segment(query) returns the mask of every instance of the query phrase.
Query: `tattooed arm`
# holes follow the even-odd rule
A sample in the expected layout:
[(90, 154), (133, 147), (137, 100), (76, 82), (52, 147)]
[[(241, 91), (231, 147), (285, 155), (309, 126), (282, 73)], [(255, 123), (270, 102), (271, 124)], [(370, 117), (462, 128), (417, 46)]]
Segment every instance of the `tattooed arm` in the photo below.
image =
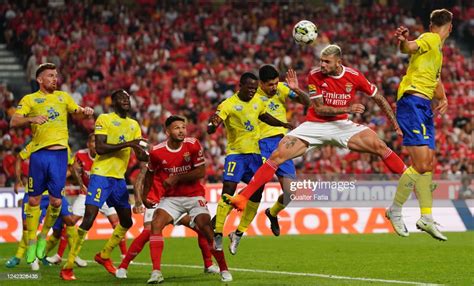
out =
[(398, 124), (393, 111), (390, 105), (387, 101), (382, 95), (378, 94), (376, 94), (373, 98), (376, 103), (382, 110), (385, 113), (389, 120), (392, 124), (398, 135), (402, 136), (403, 134)]

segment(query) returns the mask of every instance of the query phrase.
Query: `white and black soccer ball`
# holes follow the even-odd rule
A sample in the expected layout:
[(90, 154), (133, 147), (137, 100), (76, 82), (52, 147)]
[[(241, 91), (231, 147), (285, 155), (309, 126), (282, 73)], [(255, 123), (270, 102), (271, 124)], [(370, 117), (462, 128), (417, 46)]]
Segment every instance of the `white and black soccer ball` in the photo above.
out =
[(296, 43), (300, 45), (311, 45), (315, 44), (318, 34), (318, 30), (316, 25), (310, 21), (306, 20), (302, 20), (295, 25), (293, 29), (293, 37)]

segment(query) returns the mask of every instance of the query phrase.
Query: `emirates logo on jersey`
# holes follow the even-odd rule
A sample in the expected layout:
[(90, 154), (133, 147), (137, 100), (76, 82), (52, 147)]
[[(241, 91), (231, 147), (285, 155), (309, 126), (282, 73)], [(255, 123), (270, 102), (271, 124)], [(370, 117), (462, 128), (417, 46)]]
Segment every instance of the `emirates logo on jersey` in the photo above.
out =
[(347, 93), (348, 91), (348, 93), (352, 91), (353, 85), (351, 83), (347, 83), (345, 86), (346, 90)]
[(184, 159), (186, 162), (190, 162), (191, 158), (191, 156), (189, 152), (185, 152), (183, 155)]

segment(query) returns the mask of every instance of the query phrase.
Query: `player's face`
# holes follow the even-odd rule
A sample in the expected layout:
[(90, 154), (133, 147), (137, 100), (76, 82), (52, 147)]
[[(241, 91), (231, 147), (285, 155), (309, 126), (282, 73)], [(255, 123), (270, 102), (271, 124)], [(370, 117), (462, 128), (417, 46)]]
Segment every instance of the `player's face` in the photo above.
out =
[(126, 93), (122, 92), (118, 94), (115, 99), (115, 103), (114, 106), (120, 110), (127, 112), (129, 111), (131, 107), (130, 102), (130, 96)]
[(182, 121), (175, 121), (168, 127), (166, 132), (169, 138), (174, 141), (181, 142), (185, 139), (187, 133), (186, 130), (186, 123)]
[(337, 74), (337, 70), (341, 63), (341, 59), (334, 55), (322, 55), (320, 59), (320, 62), (321, 72), (326, 75), (335, 75)]
[(96, 153), (95, 144), (95, 136), (90, 136), (87, 143), (87, 146), (90, 152), (91, 156), (93, 156), (94, 157)]
[(245, 101), (249, 101), (252, 99), (256, 92), (258, 87), (258, 81), (253, 79), (247, 79), (245, 83), (240, 85), (240, 91), (241, 99)]
[(44, 89), (49, 93), (53, 93), (57, 88), (58, 74), (56, 70), (54, 69), (46, 69), (38, 76), (37, 80), (40, 86), (40, 88)]
[(261, 88), (267, 95), (272, 96), (276, 94), (277, 90), (278, 82), (279, 82), (279, 78), (275, 78), (266, 82), (260, 81), (260, 86)]

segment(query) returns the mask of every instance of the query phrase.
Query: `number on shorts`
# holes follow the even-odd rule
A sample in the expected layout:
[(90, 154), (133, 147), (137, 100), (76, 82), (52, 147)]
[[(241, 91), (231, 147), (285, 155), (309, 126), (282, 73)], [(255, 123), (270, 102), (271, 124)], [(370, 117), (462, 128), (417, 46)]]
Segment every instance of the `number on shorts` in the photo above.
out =
[(99, 188), (98, 187), (97, 192), (95, 196), (95, 200), (94, 198), (95, 201), (100, 201), (101, 193), (102, 189), (101, 191), (101, 188)]
[(28, 179), (28, 187), (29, 189), (33, 189), (33, 179), (34, 178), (30, 177)]
[(422, 123), (421, 125), (422, 129), (422, 132), (424, 139), (428, 139), (430, 137), (426, 135), (426, 131), (427, 131), (425, 124)]
[(236, 162), (235, 161), (231, 161), (228, 163), (228, 167), (227, 172), (229, 173), (233, 173), (235, 169), (236, 165)]
[(202, 200), (198, 200), (199, 205), (202, 207), (206, 207), (206, 202)]

